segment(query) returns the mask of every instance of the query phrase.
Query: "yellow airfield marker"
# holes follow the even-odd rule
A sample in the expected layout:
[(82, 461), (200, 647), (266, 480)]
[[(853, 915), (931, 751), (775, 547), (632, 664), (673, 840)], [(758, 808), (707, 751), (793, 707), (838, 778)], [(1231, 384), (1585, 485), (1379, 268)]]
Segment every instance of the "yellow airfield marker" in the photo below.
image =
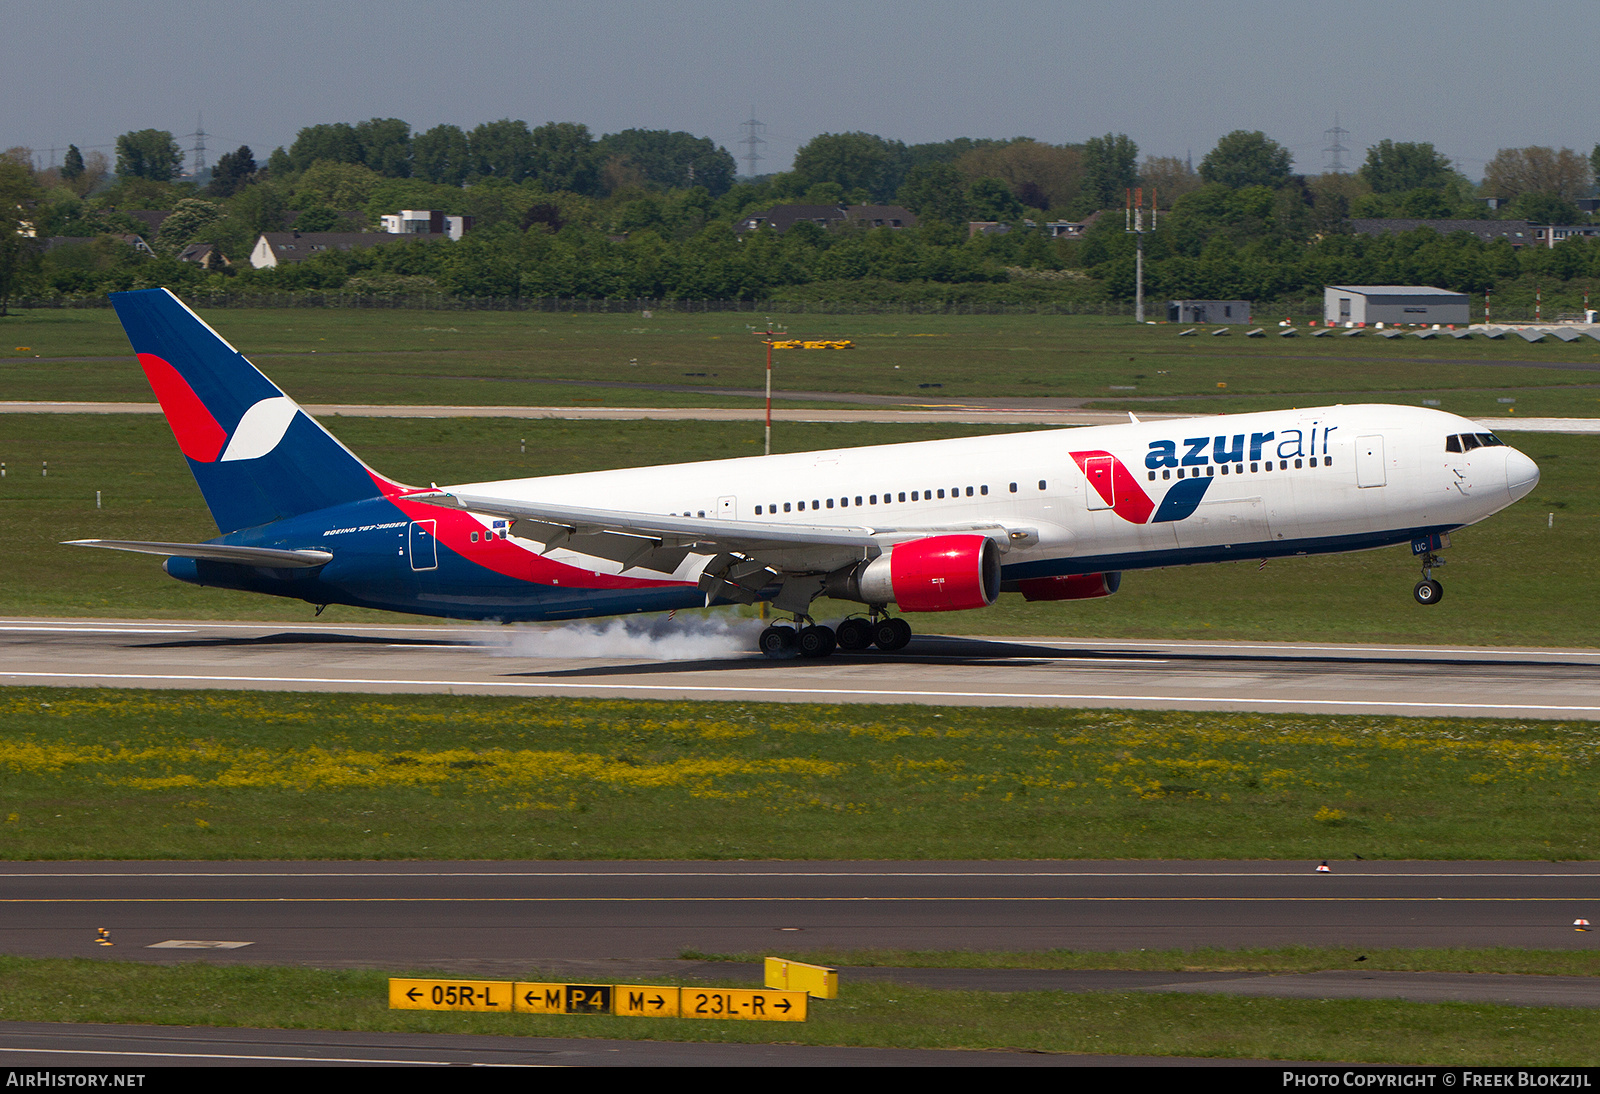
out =
[(685, 1017), (765, 1021), (807, 1021), (809, 995), (803, 990), (699, 989), (654, 985), (611, 985), (390, 978), (389, 1009), (440, 1010), (542, 1014), (604, 1014), (629, 1017)]

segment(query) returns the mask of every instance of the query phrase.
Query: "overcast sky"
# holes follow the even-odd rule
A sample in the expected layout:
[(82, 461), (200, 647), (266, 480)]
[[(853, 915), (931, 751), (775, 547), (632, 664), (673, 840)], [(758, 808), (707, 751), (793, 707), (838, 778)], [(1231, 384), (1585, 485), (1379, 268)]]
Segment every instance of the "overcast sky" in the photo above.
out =
[(1588, 153), (1600, 139), (1591, 43), (1600, 17), (1596, 0), (1321, 0), (1129, 0), (1123, 2), (792, 0), (548, 3), (541, 0), (257, 0), (6, 0), (0, 49), (0, 147), (26, 145), (57, 161), (68, 142), (113, 154), (117, 134), (144, 128), (170, 129), (186, 147), (202, 113), (210, 159), (247, 143), (261, 160), (307, 125), (394, 116), (422, 130), (447, 121), (467, 128), (502, 117), (584, 123), (597, 135), (626, 128), (681, 129), (719, 141), (744, 164), (741, 123), (753, 115), (766, 124), (760, 171), (786, 170), (797, 147), (818, 133), (862, 130), (907, 143), (1024, 135), (1059, 144), (1115, 131), (1130, 134), (1145, 155), (1203, 156), (1227, 131), (1258, 129), (1294, 151), (1297, 171), (1316, 173), (1327, 165), (1325, 132), (1338, 120), (1349, 133), (1347, 164), (1358, 167), (1368, 146), (1382, 139), (1431, 142), (1474, 180), (1498, 148), (1548, 144)]

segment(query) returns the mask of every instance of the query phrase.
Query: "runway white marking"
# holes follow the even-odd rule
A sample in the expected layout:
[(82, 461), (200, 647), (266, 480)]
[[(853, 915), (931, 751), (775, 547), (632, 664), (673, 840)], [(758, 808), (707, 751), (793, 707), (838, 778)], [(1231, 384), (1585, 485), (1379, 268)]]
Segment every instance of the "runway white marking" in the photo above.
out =
[[(928, 635), (936, 639), (1089, 650), (1108, 647), (1146, 649), (1156, 652), (1179, 650), (1263, 650), (1275, 652), (1328, 652), (1362, 654), (1441, 654), (1468, 657), (1475, 655), (1490, 656), (1600, 658), (1600, 649), (1560, 649), (1529, 647), (1427, 647), (1313, 643), (1141, 640), (988, 635)], [(496, 636), (504, 633), (504, 626), (483, 624), (426, 625), (420, 624), (346, 624), (272, 620), (249, 622), (176, 621), (169, 624), (152, 621), (130, 621), (86, 620), (81, 623), (57, 619), (11, 619), (0, 622), (0, 630), (59, 630), (86, 633), (126, 628), (128, 633), (141, 633), (136, 628), (184, 633), (200, 630), (243, 630), (278, 632), (349, 634), (429, 632), (452, 635), (481, 645), (477, 636)]]
[(236, 872), (198, 871), (148, 871), (40, 872), (10, 871), (0, 868), (0, 876), (16, 879), (43, 878), (310, 878), (410, 879), (419, 878), (703, 878), (726, 879), (757, 878), (983, 878), (1004, 880), (1038, 878), (1298, 878), (1302, 877), (1379, 879), (1404, 878), (1458, 878), (1481, 879), (1518, 878), (1594, 880), (1600, 872), (1516, 872), (1416, 871), (1320, 874), (1310, 867), (1296, 872), (1280, 871), (912, 871), (746, 871), (729, 872), (680, 870), (662, 871), (367, 871), (258, 871)]
[[(258, 1055), (218, 1053), (168, 1052), (154, 1052), (123, 1050), (104, 1050), (0, 1047), (0, 1052), (136, 1058), (173, 1059), (199, 1059), (362, 1064), (400, 1066), (463, 1066), (461, 1061), (407, 1060), (395, 1058), (350, 1058), (326, 1056)], [(471, 1062), (464, 1066), (486, 1067), (552, 1066), (541, 1064), (503, 1063), (485, 1063)]]
[(92, 626), (0, 625), (0, 631), (32, 633), (116, 634), (138, 635), (155, 634), (165, 635), (195, 633), (198, 628), (173, 628)]
[[(1185, 703), (1220, 705), (1237, 704), (1348, 709), (1375, 708), (1402, 710), (1457, 710), (1477, 713), (1535, 711), (1587, 716), (1600, 713), (1600, 706), (1522, 703), (1455, 703), (1435, 701), (1405, 701), (1309, 699), (1243, 695), (1194, 695), (902, 690), (822, 687), (807, 693), (811, 702), (832, 696), (886, 699), (1012, 699), (1023, 701), (1107, 702), (1120, 704)], [(471, 681), (465, 680), (291, 677), (180, 674), (50, 673), (1, 671), (0, 678), (46, 682), (54, 680), (239, 684), (326, 685), (402, 688), (407, 687), (488, 690), (495, 689), (561, 691), (663, 692), (700, 695), (746, 695), (762, 690), (755, 686), (743, 687), (663, 683), (629, 684), (552, 681)]]
[(1101, 640), (1034, 638), (972, 637), (976, 641), (1007, 642), (1056, 648), (1090, 650), (1103, 647), (1130, 647), (1159, 649), (1165, 652), (1177, 649), (1202, 651), (1231, 650), (1269, 651), (1276, 653), (1332, 652), (1362, 654), (1384, 653), (1401, 654), (1443, 654), (1469, 657), (1474, 655), (1497, 656), (1583, 657), (1600, 659), (1600, 649), (1559, 650), (1534, 648), (1454, 647), (1394, 647), (1363, 645), (1323, 645), (1276, 643), (1178, 642), (1167, 641)]

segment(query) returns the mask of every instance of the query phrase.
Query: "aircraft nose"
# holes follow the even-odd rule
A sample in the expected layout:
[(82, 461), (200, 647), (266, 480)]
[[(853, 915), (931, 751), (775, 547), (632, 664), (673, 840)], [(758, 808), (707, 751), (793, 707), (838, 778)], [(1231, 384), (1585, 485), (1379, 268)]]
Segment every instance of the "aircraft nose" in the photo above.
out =
[(1508, 448), (1506, 456), (1506, 479), (1507, 487), (1513, 501), (1519, 500), (1531, 493), (1539, 481), (1540, 473), (1537, 464), (1525, 454), (1513, 448)]

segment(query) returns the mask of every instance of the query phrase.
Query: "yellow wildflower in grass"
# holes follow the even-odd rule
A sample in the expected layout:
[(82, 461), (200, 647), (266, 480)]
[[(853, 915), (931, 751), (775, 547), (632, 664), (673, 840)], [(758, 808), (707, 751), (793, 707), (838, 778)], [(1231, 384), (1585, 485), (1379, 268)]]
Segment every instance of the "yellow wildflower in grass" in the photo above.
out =
[[(848, 765), (809, 758), (746, 759), (730, 757), (686, 757), (660, 763), (635, 763), (596, 754), (557, 750), (467, 749), (384, 751), (312, 747), (275, 750), (260, 748), (235, 749), (214, 741), (190, 741), (186, 744), (129, 748), (92, 745), (44, 745), (27, 741), (0, 742), (0, 767), (18, 773), (53, 774), (90, 769), (106, 785), (148, 790), (203, 786), (305, 790), (318, 789), (357, 789), (461, 783), (477, 789), (583, 782), (619, 788), (689, 788), (704, 792), (717, 781), (744, 778), (759, 780), (788, 777), (826, 778), (840, 774)], [(146, 773), (154, 766), (162, 773)]]
[[(103, 786), (149, 792), (196, 788), (307, 792), (417, 788), (432, 793), (495, 794), (513, 811), (554, 809), (571, 795), (670, 793), (729, 802), (761, 799), (760, 809), (899, 810), (959, 802), (1037, 810), (1077, 809), (1090, 802), (1158, 803), (1175, 810), (1210, 810), (1264, 803), (1310, 812), (1300, 794), (1346, 796), (1351, 814), (1383, 813), (1392, 797), (1441, 778), (1482, 795), (1554, 794), (1544, 782), (1580, 780), (1596, 766), (1597, 738), (1593, 725), (1465, 720), (1108, 711), (931, 711), (927, 708), (804, 707), (628, 701), (463, 699), (458, 697), (361, 698), (309, 695), (87, 691), (68, 694), (20, 689), (0, 696), (0, 773), (89, 780)], [(1337, 824), (1347, 812), (1323, 806), (1313, 819)]]

